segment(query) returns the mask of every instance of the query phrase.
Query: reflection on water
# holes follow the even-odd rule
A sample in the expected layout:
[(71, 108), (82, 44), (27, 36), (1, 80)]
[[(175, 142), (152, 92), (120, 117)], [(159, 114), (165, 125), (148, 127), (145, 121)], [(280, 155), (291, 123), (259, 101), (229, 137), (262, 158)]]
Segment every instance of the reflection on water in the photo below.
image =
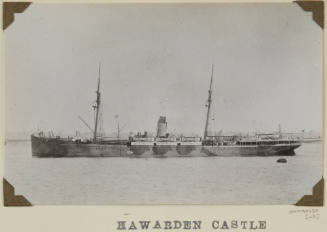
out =
[(6, 148), (5, 171), (5, 176), (14, 187), (18, 195), (22, 194), (34, 204), (293, 204), (305, 194), (311, 194), (312, 186), (322, 177), (322, 145), (318, 143), (304, 144), (296, 151), (296, 156), (286, 157), (288, 163), (277, 163), (276, 160), (280, 157), (173, 157), (164, 159), (146, 158), (41, 158), (32, 157), (31, 152), (30, 142), (7, 142)]

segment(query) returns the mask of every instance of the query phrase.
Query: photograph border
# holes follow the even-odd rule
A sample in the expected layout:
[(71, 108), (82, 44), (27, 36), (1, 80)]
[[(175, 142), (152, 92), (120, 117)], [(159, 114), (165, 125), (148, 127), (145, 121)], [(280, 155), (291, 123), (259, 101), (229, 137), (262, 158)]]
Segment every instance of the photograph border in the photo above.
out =
[[(109, 219), (106, 224), (103, 220), (99, 220), (104, 224), (95, 227), (100, 231), (112, 231), (117, 230), (117, 220), (127, 218), (155, 218), (164, 220), (182, 212), (186, 215), (197, 215), (205, 221), (209, 221), (214, 218), (218, 217), (233, 218), (233, 214), (235, 218), (249, 218), (254, 221), (257, 218), (265, 218), (268, 220), (266, 231), (275, 231), (275, 229), (282, 229), (281, 231), (289, 231), (290, 227), (294, 231), (304, 231), (309, 228), (321, 230), (327, 223), (322, 220), (327, 214), (324, 202), (326, 191), (325, 192), (324, 178), (326, 167), (325, 149), (326, 139), (325, 135), (326, 101), (325, 89), (326, 91), (325, 68), (326, 63), (325, 54), (325, 46), (324, 11), (326, 6), (325, 1), (275, 1), (276, 4), (284, 2), (293, 2), (298, 5), (305, 11), (312, 12), (312, 19), (322, 28), (323, 44), (322, 43), (323, 55), (322, 59), (323, 65), (323, 79), (322, 77), (323, 101), (322, 111), (323, 115), (322, 129), (323, 160), (322, 158), (323, 171), (321, 180), (313, 187), (312, 195), (306, 195), (293, 205), (255, 205), (251, 206), (235, 205), (162, 205), (154, 205), (94, 206), (53, 206), (39, 205), (31, 207), (32, 212), (24, 210), (22, 206), (29, 206), (33, 205), (22, 195), (15, 195), (14, 187), (4, 177), (3, 180), (2, 204), (0, 208), (0, 218), (10, 218), (8, 223), (4, 223), (0, 227), (6, 227), (10, 231), (18, 231), (11, 228), (25, 228), (18, 226), (13, 226), (11, 223), (17, 220), (24, 220), (29, 224), (28, 217), (24, 218), (27, 214), (40, 216), (43, 212), (48, 212), (53, 216), (54, 210), (61, 214), (60, 218), (64, 217), (73, 212), (77, 213), (73, 220), (70, 222), (63, 220), (62, 225), (57, 228), (50, 229), (49, 231), (62, 231), (69, 230), (69, 225), (74, 228), (73, 223), (79, 221), (75, 219), (81, 214), (90, 215), (85, 211), (96, 212), (94, 216), (101, 215), (103, 219)], [(31, 2), (11, 1), (3, 3), (3, 29), (4, 30), (14, 22), (14, 13), (22, 13), (27, 9)], [(1, 172), (3, 177), (3, 166), (5, 158), (4, 151), (4, 146), (5, 142), (4, 135), (5, 118), (4, 97), (4, 52), (1, 55), (1, 93), (1, 132)], [(156, 1), (90, 1), (93, 3), (182, 3), (210, 3), (227, 2), (225, 1)], [(48, 3), (89, 3), (89, 1), (42, 1), (38, 0), (32, 2)], [(271, 1), (236, 1), (237, 3), (260, 2), (271, 3)], [(3, 30), (1, 35), (1, 51), (4, 51), (4, 45)], [(316, 215), (318, 211), (319, 216), (308, 221), (307, 215)], [(82, 231), (90, 231), (86, 229), (94, 227), (78, 227)], [(16, 213), (5, 206), (15, 206)], [(92, 220), (95, 224), (100, 221), (92, 216)], [(36, 228), (31, 225), (24, 231), (32, 231), (31, 228)], [(51, 223), (56, 220), (47, 219), (45, 222)], [(35, 231), (41, 231), (39, 226)], [(252, 215), (246, 212), (255, 212)], [(165, 213), (160, 213), (161, 208)], [(165, 214), (172, 211), (171, 215)], [(208, 231), (205, 227), (202, 231)], [(230, 4), (235, 1), (229, 1)]]

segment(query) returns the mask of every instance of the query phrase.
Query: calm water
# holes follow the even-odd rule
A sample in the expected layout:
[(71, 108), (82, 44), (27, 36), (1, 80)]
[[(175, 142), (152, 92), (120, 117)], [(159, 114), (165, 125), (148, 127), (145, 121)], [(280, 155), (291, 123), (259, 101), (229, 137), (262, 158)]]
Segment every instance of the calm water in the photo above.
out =
[(276, 163), (277, 157), (225, 157), (149, 158), (145, 159), (135, 158), (33, 158), (31, 154), (31, 142), (8, 142), (6, 146), (5, 177), (15, 188), (16, 194), (22, 194), (33, 204), (293, 204), (305, 194), (311, 194), (312, 187), (322, 177), (322, 143), (304, 144), (296, 150), (296, 157), (287, 157), (288, 163)]

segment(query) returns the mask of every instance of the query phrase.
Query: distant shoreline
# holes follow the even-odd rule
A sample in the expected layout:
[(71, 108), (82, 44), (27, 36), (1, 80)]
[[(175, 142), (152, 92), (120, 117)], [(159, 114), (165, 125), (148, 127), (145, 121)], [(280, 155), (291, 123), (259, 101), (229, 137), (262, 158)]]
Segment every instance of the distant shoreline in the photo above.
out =
[(29, 138), (27, 139), (6, 139), (5, 142), (26, 142), (32, 140)]
[(320, 139), (302, 139), (301, 142), (304, 143), (320, 143), (324, 140)]

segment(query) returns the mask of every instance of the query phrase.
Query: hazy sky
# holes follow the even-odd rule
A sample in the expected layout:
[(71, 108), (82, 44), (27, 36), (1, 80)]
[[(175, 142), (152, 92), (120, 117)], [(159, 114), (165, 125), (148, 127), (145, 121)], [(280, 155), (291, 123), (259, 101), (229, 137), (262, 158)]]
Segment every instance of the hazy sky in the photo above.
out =
[(125, 126), (124, 131), (154, 131), (159, 115), (167, 116), (168, 131), (203, 134), (206, 110), (205, 106), (211, 72), (211, 64), (215, 65), (214, 75), (213, 110), (215, 117), (215, 128), (232, 131), (276, 130), (280, 122), (286, 131), (309, 130), (321, 130), (322, 112), (322, 30), (311, 18), (311, 12), (305, 12), (297, 5), (293, 3), (259, 4), (93, 4), (85, 5), (49, 4), (33, 4), (22, 14), (16, 14), (14, 23), (5, 30), (6, 88), (6, 122), (7, 132), (34, 132), (37, 128), (61, 132), (88, 131), (76, 116), (80, 115), (93, 126), (93, 112), (91, 107), (94, 103), (99, 61), (102, 65), (102, 98), (104, 129), (109, 133), (116, 130), (115, 114), (119, 114), (121, 124)]

